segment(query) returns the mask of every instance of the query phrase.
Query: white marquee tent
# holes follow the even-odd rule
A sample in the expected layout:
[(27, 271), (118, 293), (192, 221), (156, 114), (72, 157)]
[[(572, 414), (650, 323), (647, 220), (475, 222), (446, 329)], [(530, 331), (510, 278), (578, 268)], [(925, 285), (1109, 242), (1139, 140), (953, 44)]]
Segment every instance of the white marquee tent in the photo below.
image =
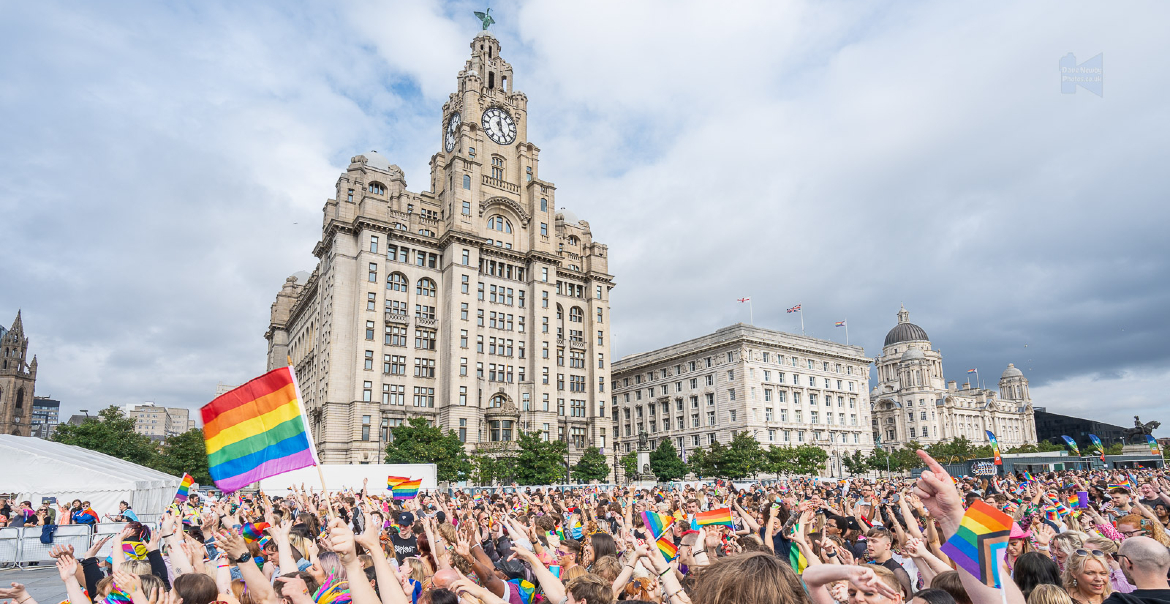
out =
[(127, 501), (143, 521), (156, 519), (172, 501), (181, 478), (80, 447), (26, 437), (0, 434), (0, 458), (4, 464), (4, 470), (0, 472), (0, 493), (14, 494), (18, 501), (29, 500), (38, 508), (43, 497), (53, 497), (67, 501), (78, 499), (91, 502), (92, 508), (101, 516), (117, 513), (119, 501)]

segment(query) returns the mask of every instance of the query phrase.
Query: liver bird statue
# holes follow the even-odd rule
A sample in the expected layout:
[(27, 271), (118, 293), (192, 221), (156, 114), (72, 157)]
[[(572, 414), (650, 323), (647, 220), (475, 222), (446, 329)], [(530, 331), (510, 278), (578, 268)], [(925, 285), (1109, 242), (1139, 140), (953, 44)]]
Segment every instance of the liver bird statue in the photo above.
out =
[(495, 23), (494, 19), (490, 16), (490, 8), (488, 8), (483, 12), (475, 11), (474, 14), (482, 23), (482, 29), (487, 30), (489, 26)]

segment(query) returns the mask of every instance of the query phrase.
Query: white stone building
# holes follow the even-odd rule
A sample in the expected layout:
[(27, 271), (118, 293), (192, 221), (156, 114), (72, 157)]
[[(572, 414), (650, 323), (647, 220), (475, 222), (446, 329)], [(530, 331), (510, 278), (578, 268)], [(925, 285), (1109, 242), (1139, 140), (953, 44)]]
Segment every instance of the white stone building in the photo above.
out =
[(1002, 449), (1038, 442), (1027, 377), (1010, 363), (999, 380), (999, 392), (967, 383), (960, 388), (955, 381), (944, 382), (941, 351), (933, 349), (925, 330), (909, 321), (905, 307), (898, 312), (898, 323), (887, 333), (881, 355), (875, 358), (877, 384), (869, 395), (873, 405), (873, 438), (886, 447), (896, 447), (911, 441), (928, 444), (963, 436), (977, 445), (988, 444), (986, 429), (994, 433)]
[(604, 414), (609, 378), (609, 295), (614, 282), (607, 265), (607, 247), (594, 240), (589, 224), (556, 204), (554, 184), (540, 177), (538, 147), (527, 139), (527, 96), (513, 89), (512, 67), (500, 57), (500, 42), (484, 31), (471, 42), (472, 57), (457, 76), (457, 90), (442, 108), (427, 190), (409, 192), (401, 169), (376, 152), (355, 156), (336, 182), (336, 195), (325, 203), (322, 236), (314, 251), (319, 263), (308, 278), (289, 277), (275, 299), (268, 331), (268, 368), (293, 364), (321, 459), (327, 463), (380, 463), (392, 428), (415, 416), (456, 431), (471, 452), (480, 446), (495, 451), (524, 429), (567, 441), (574, 460), (588, 445), (604, 445), (606, 428), (595, 423)]
[(620, 454), (636, 449), (640, 432), (646, 432), (653, 448), (664, 438), (672, 438), (680, 453), (719, 442), (726, 445), (738, 432), (750, 432), (763, 446), (817, 444), (829, 451), (832, 472), (841, 476), (840, 459), (858, 449), (867, 455), (872, 448), (868, 390), (870, 360), (860, 347), (741, 324), (725, 327), (711, 334), (649, 352), (627, 356), (614, 363), (611, 402), (612, 429), (619, 439)]

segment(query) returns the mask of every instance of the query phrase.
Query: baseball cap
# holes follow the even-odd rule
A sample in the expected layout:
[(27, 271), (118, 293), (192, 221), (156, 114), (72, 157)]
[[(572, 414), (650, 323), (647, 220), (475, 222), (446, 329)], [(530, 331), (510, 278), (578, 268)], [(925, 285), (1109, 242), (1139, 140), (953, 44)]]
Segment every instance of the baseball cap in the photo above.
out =
[(404, 511), (397, 516), (397, 524), (401, 526), (412, 526), (415, 519), (412, 513)]

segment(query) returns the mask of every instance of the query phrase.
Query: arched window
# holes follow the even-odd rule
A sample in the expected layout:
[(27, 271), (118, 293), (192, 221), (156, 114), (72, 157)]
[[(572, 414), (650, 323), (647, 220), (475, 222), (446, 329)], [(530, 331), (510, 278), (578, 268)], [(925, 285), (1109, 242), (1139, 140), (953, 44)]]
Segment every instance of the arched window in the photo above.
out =
[(387, 289), (392, 291), (407, 292), (407, 279), (402, 273), (392, 272), (387, 278)]
[(492, 397), (489, 401), (489, 408), (502, 408), (506, 400), (504, 396), (500, 395), (497, 395)]
[(494, 230), (510, 234), (513, 232), (511, 223), (502, 216), (496, 215), (488, 219), (488, 227), (490, 230)]
[(541, 198), (540, 201), (540, 209), (543, 213), (548, 211), (548, 206), (547, 199), (545, 198)]
[(569, 315), (569, 321), (574, 322), (580, 323), (583, 319), (583, 311), (578, 307), (575, 306), (570, 308)]
[(470, 175), (463, 175), (463, 188), (469, 190), (471, 189), (471, 179)]
[(562, 307), (559, 303), (557, 306), (556, 317), (558, 321), (563, 321), (563, 309)]
[(409, 230), (407, 226), (401, 223), (394, 223), (394, 228), (398, 230)]
[(416, 294), (420, 296), (429, 297), (434, 297), (437, 295), (435, 282), (429, 278), (424, 277), (418, 281), (416, 289)]
[(15, 409), (22, 409), (24, 400), (24, 393), (23, 388), (19, 388), (17, 392), (15, 403)]
[(499, 180), (503, 180), (505, 171), (505, 161), (503, 157), (498, 155), (493, 155), (491, 159), (492, 168), (491, 169), (492, 178)]
[(381, 183), (375, 181), (368, 184), (368, 191), (372, 193), (381, 194), (385, 194), (385, 186)]
[(570, 235), (568, 238), (568, 243), (571, 245), (577, 245), (579, 241), (577, 237)]

